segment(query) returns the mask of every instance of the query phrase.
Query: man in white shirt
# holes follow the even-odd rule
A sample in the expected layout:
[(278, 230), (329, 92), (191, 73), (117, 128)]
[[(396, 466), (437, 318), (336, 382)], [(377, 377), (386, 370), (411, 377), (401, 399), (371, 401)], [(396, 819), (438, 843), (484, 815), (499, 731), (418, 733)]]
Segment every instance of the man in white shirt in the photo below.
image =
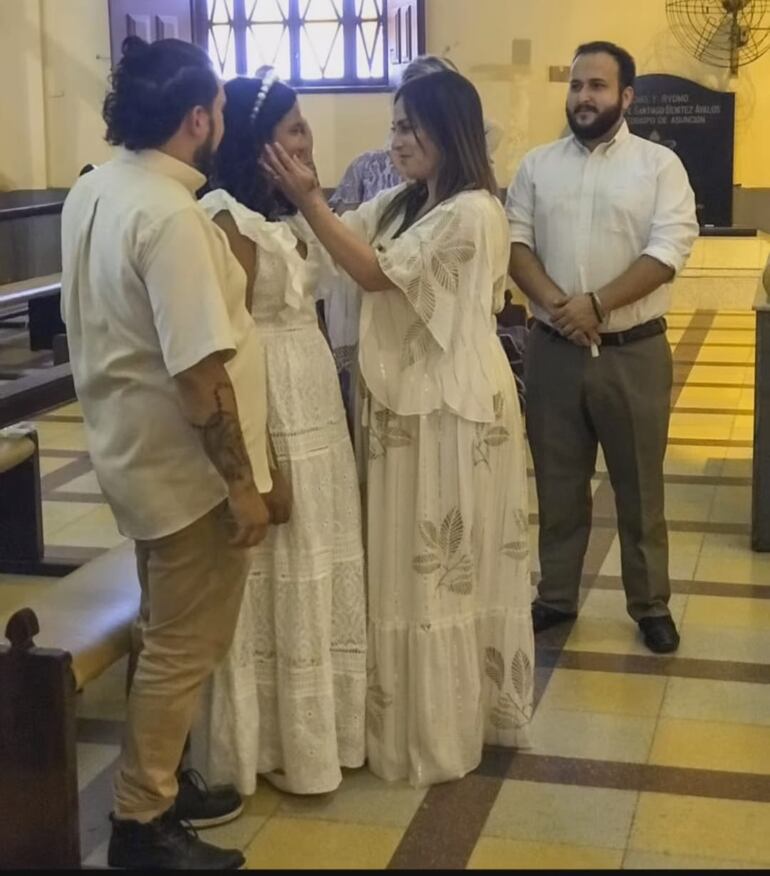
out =
[(684, 167), (673, 151), (630, 134), (624, 116), (632, 101), (635, 65), (629, 53), (612, 43), (594, 42), (579, 47), (573, 59), (566, 109), (572, 136), (528, 152), (509, 190), (506, 205), (511, 231), (511, 275), (532, 303), (535, 326), (530, 336), (527, 360), (527, 428), (534, 462), (539, 505), (541, 582), (532, 613), (536, 633), (577, 616), (582, 563), (590, 535), (592, 503), (591, 483), (599, 443), (602, 447), (616, 498), (623, 581), (630, 616), (639, 623), (646, 645), (655, 652), (675, 651), (680, 640), (669, 610), (668, 544), (664, 508), (663, 461), (667, 442), (672, 372), (664, 315), (670, 304), (669, 282), (685, 264), (698, 233), (694, 198)]
[(183, 42), (169, 39), (150, 45), (129, 36), (104, 106), (108, 142), (119, 147), (114, 159), (78, 179), (65, 202), (62, 223), (62, 310), (67, 329), (72, 369), (94, 469), (122, 533), (135, 540), (141, 591), (137, 662), (129, 694), (126, 733), (117, 775), (109, 865), (136, 869), (234, 869), (243, 863), (242, 853), (205, 844), (181, 822), (194, 816), (209, 823), (228, 819), (243, 806), (225, 790), (218, 797), (177, 782), (176, 774), (202, 686), (231, 643), (248, 568), (248, 549), (265, 537), (269, 516), (261, 495), (272, 488), (267, 459), (264, 353), (256, 328), (245, 308), (245, 274), (229, 248), (225, 234), (200, 210), (194, 193), (206, 182), (205, 170), (222, 137), (224, 93), (204, 51)]

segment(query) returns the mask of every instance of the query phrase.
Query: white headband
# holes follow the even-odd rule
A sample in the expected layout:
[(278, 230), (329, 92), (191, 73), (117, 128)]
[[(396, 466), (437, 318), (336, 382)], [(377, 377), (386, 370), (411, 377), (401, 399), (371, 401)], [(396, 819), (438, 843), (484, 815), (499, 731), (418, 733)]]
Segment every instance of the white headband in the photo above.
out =
[(264, 76), (250, 116), (251, 123), (254, 124), (271, 88), (279, 78), (276, 69), (270, 69)]

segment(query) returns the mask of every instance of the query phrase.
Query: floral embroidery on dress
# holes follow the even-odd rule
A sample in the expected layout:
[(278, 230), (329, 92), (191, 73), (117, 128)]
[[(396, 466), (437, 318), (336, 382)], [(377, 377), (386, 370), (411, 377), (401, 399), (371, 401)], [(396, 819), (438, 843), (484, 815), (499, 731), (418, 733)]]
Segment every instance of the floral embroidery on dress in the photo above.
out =
[(412, 442), (412, 435), (398, 424), (404, 422), (402, 418), (387, 409), (375, 411), (369, 430), (369, 459), (373, 460), (386, 456), (388, 448), (408, 447)]
[(504, 415), (504, 405), (502, 393), (497, 393), (493, 398), (493, 406), (495, 417), (495, 424), (481, 423), (476, 424), (475, 431), (475, 438), (473, 446), (473, 466), (484, 464), (489, 468), (489, 461), (491, 448), (498, 447), (508, 442), (511, 436), (507, 428), (500, 424)]
[(473, 564), (469, 555), (461, 551), (465, 529), (460, 508), (453, 508), (444, 518), (439, 529), (432, 521), (423, 521), (419, 523), (420, 534), (428, 549), (426, 553), (415, 556), (412, 563), (413, 569), (421, 575), (438, 575), (436, 590), (444, 588), (457, 595), (469, 595), (473, 589)]
[(375, 679), (375, 669), (370, 666), (367, 671), (368, 681), (366, 708), (366, 714), (367, 728), (377, 740), (381, 740), (384, 735), (384, 720), (386, 710), (393, 704), (394, 698), (383, 689), (381, 685), (372, 683)]
[(485, 654), (485, 672), (499, 690), (497, 705), (491, 710), (490, 721), (498, 730), (509, 731), (525, 726), (532, 718), (532, 696), (534, 680), (532, 664), (526, 653), (522, 649), (518, 649), (511, 663), (511, 681), (516, 698), (509, 692), (504, 692), (506, 677), (505, 664), (501, 652), (493, 647), (487, 647)]
[(521, 509), (517, 509), (514, 516), (517, 530), (517, 535), (514, 539), (509, 541), (502, 545), (501, 552), (506, 556), (515, 560), (521, 560), (526, 558), (529, 554), (528, 523), (527, 515)]

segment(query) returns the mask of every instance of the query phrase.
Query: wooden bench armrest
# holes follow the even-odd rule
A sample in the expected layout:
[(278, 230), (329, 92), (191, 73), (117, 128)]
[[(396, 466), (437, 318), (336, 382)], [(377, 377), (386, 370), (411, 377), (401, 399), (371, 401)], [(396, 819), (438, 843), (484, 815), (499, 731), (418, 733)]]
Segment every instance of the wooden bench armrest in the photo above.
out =
[(5, 630), (11, 646), (0, 644), (0, 773), (4, 787), (0, 799), (0, 866), (10, 870), (77, 868), (81, 866), (76, 733), (76, 691), (130, 651), (131, 627), (139, 607), (139, 587), (132, 543), (127, 542), (45, 587), (10, 584), (10, 598), (4, 600), (0, 621), (11, 615)]
[(34, 441), (26, 437), (11, 438), (0, 435), (0, 474), (9, 471), (28, 459), (35, 453), (36, 445)]

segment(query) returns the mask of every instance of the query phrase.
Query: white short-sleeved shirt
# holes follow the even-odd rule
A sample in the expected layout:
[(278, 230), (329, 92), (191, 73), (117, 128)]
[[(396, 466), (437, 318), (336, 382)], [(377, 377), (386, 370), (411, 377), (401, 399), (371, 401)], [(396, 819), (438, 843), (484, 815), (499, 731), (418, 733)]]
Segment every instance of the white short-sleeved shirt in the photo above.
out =
[[(625, 272), (642, 255), (651, 256), (677, 272), (683, 268), (699, 233), (694, 196), (684, 167), (675, 153), (663, 146), (631, 134), (625, 121), (611, 142), (600, 144), (592, 153), (573, 136), (534, 149), (525, 156), (508, 192), (506, 206), (512, 242), (526, 244), (540, 259), (548, 275), (567, 296), (597, 290)], [(665, 284), (641, 299), (611, 312), (599, 331), (621, 331), (665, 314), (670, 305), (670, 285)], [(542, 321), (551, 322), (547, 313), (533, 302), (533, 314)]]
[(227, 486), (206, 455), (201, 436), (184, 416), (173, 378), (217, 351), (226, 353), (226, 367), (235, 392), (241, 426), (259, 491), (271, 488), (266, 447), (266, 400), (264, 346), (245, 305), (245, 274), (229, 248), (226, 236), (201, 210), (194, 195), (206, 180), (197, 170), (161, 152), (150, 149), (135, 153), (121, 149), (113, 160), (79, 179), (65, 201), (62, 218), (62, 314), (66, 325), (74, 383), (83, 411), (89, 450), (97, 477), (123, 535), (144, 541), (176, 532), (198, 519), (226, 498)]

